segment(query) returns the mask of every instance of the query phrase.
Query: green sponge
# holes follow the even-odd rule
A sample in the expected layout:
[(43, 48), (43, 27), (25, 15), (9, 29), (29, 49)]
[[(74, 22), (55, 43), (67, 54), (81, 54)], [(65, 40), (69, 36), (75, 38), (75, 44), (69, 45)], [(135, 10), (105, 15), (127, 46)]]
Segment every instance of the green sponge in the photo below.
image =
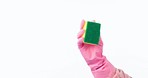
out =
[(91, 44), (98, 45), (100, 38), (100, 32), (101, 24), (99, 23), (87, 21), (85, 21), (85, 23), (83, 27), (83, 28), (85, 31), (85, 32), (82, 37), (84, 38), (84, 43)]

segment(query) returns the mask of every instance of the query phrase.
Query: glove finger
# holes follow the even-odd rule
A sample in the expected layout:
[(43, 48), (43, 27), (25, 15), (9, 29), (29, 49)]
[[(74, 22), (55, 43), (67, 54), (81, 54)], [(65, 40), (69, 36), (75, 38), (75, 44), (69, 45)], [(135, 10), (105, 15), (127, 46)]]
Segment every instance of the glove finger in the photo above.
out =
[(84, 23), (85, 25), (85, 20), (82, 20), (81, 22), (80, 29), (83, 29)]
[(97, 22), (94, 20), (92, 20), (92, 22)]
[(84, 30), (80, 30), (78, 34), (77, 35), (78, 40), (80, 38), (81, 38), (84, 33)]
[(83, 39), (82, 37), (78, 39), (78, 47), (81, 48), (83, 47), (84, 43), (83, 44), (84, 37)]

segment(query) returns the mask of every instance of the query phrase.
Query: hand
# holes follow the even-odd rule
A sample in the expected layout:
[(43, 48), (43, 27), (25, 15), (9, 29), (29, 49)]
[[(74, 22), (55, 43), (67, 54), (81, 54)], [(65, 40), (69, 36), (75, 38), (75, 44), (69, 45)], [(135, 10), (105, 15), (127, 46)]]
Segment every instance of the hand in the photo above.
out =
[(77, 42), (78, 46), (78, 48), (79, 48), (82, 55), (88, 64), (92, 63), (92, 60), (94, 60), (98, 57), (102, 57), (103, 45), (103, 43), (101, 37), (98, 45), (93, 45), (84, 43), (83, 40), (85, 39), (82, 38), (82, 34), (83, 35), (85, 31), (84, 32), (83, 27), (85, 22), (83, 19), (80, 26), (80, 31), (77, 36), (78, 40), (78, 44)]

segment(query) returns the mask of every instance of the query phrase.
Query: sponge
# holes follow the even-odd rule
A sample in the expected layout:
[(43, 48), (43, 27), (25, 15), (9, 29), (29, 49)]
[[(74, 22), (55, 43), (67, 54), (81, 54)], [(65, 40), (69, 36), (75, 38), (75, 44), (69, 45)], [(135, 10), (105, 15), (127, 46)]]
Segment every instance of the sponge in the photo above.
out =
[(85, 21), (83, 28), (85, 31), (82, 37), (84, 38), (84, 43), (96, 45), (98, 45), (100, 38), (100, 32), (101, 24), (99, 23), (87, 21)]

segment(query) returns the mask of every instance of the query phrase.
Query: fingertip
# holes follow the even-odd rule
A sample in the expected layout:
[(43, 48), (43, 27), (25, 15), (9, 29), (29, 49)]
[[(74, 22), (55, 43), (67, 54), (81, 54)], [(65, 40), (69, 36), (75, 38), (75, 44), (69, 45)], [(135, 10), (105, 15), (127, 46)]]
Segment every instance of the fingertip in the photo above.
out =
[(85, 21), (84, 18), (81, 22), (80, 29), (83, 29), (84, 23), (85, 25)]
[(97, 21), (93, 20), (91, 21), (95, 22)]

